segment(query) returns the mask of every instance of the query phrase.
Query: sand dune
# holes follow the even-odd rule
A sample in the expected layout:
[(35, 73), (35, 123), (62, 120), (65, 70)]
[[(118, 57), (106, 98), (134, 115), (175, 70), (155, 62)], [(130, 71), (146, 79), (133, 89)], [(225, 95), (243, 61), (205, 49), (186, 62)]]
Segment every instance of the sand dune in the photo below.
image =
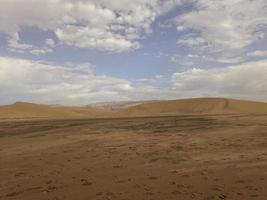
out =
[(254, 102), (250, 101), (239, 100), (220, 98), (196, 98), (192, 99), (186, 99), (165, 101), (146, 103), (128, 108), (122, 112), (126, 115), (136, 115), (134, 116), (143, 115), (169, 115), (190, 114), (217, 114), (238, 113), (242, 114), (247, 113), (251, 113), (256, 114), (267, 113), (267, 103)]
[[(86, 199), (103, 200), (107, 199), (122, 200), (128, 199), (135, 200), (149, 199), (158, 200), (193, 200), (233, 199), (238, 200), (266, 200), (267, 192), (267, 126), (267, 104), (239, 100), (212, 98), (201, 98), (181, 100), (152, 102), (125, 108), (113, 112), (89, 107), (72, 107), (50, 106), (19, 102), (12, 105), (0, 107), (0, 199), (7, 200), (82, 200)], [(100, 119), (85, 119), (97, 117), (104, 117)], [(137, 115), (147, 117), (132, 117)]]
[(0, 106), (0, 118), (3, 119), (13, 119), (34, 118), (86, 118), (102, 116), (108, 115), (108, 112), (89, 107), (74, 107), (52, 106), (37, 104), (22, 102), (17, 102), (13, 104), (5, 106)]
[(258, 114), (267, 113), (267, 103), (254, 102), (250, 101), (239, 100), (220, 98), (197, 98), (193, 99), (188, 99), (164, 101), (148, 102), (115, 110), (91, 107), (87, 106), (83, 107), (75, 107), (53, 106), (43, 105), (30, 103), (20, 102), (10, 105), (4, 106), (0, 106), (0, 119), (13, 119), (36, 118), (84, 118), (107, 117), (151, 116), (166, 115), (202, 114), (222, 114), (235, 113), (246, 114), (244, 113), (253, 114)]

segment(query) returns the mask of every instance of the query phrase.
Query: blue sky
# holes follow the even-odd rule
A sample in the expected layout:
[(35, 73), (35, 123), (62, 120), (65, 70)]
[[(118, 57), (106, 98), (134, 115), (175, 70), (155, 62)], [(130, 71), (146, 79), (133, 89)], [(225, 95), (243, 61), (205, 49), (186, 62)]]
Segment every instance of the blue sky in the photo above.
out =
[(39, 103), (75, 105), (106, 101), (127, 101), (157, 99), (169, 99), (199, 97), (205, 96), (238, 98), (267, 101), (267, 0), (252, 1), (248, 0), (120, 0), (45, 0), (41, 1), (35, 0), (1, 0), (0, 5), (0, 104), (6, 104), (18, 101), (27, 101)]

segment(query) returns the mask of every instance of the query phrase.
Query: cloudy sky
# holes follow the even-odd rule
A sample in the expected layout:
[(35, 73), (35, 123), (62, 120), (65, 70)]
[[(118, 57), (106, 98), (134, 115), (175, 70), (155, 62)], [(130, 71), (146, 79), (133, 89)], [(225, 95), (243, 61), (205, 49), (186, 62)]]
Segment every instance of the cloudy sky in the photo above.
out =
[(184, 98), (209, 96), (218, 97), (227, 97), (267, 101), (267, 0), (261, 0), (87, 0), (0, 0), (0, 104), (7, 104), (17, 101), (27, 101), (39, 103), (75, 105), (86, 104), (94, 102)]

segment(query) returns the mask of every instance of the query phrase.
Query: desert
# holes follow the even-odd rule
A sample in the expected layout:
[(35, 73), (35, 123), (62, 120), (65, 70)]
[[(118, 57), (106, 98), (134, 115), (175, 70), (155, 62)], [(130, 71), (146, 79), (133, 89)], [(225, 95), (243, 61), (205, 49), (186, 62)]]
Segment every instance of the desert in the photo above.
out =
[(0, 200), (267, 200), (267, 0), (0, 0)]
[(89, 107), (59, 107), (40, 105), (20, 102), (12, 105), (0, 107), (0, 177), (0, 199), (9, 200), (59, 200), (63, 199), (74, 200), (94, 199), (99, 200), (125, 200), (194, 199), (198, 200), (229, 199), (239, 200), (250, 199), (265, 200), (267, 195), (267, 103), (262, 103), (220, 98), (198, 98), (190, 99), (139, 103), (135, 105), (114, 110)]

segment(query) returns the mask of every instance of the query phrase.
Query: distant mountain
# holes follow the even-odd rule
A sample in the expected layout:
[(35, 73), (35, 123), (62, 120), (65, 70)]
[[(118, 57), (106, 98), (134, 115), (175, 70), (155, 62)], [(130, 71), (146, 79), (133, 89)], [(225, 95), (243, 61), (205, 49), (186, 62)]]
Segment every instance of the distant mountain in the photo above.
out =
[(116, 111), (114, 110), (119, 110), (134, 106), (146, 103), (157, 102), (155, 101), (120, 101), (118, 102), (109, 102), (93, 103), (88, 105), (88, 106), (101, 109), (108, 109), (112, 110)]

